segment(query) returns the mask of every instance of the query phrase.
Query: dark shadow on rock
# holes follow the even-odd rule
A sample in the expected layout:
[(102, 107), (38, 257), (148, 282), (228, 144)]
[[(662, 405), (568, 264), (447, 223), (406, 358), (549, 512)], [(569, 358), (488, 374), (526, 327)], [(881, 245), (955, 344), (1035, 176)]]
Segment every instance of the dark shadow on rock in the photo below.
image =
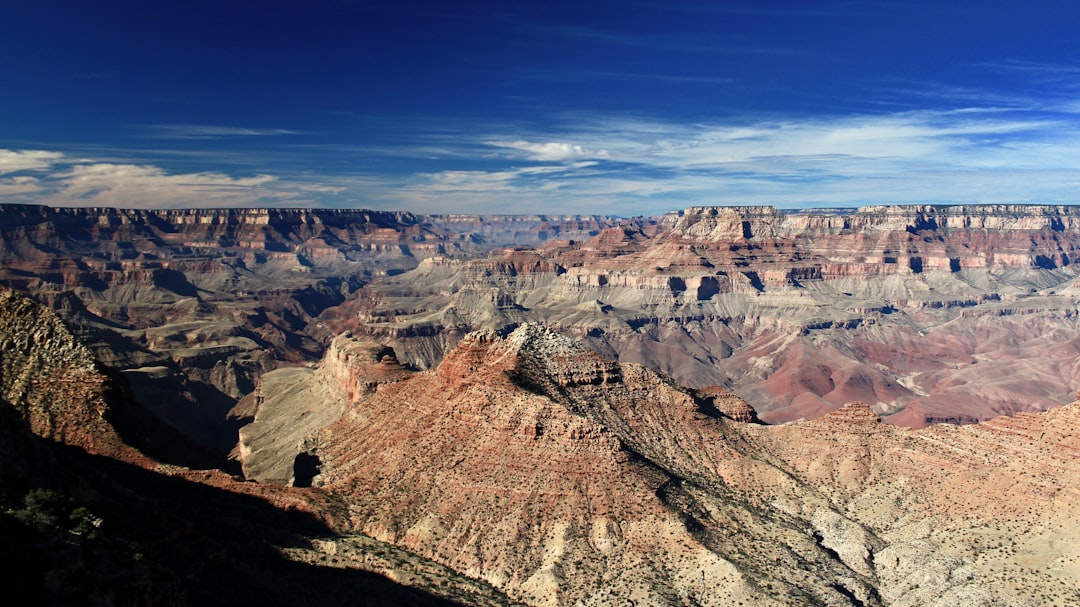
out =
[[(208, 606), (327, 605), (453, 605), (457, 604), (370, 572), (313, 565), (287, 560), (279, 550), (308, 538), (333, 536), (333, 532), (311, 514), (280, 509), (260, 497), (235, 493), (175, 476), (167, 476), (35, 436), (10, 405), (0, 402), (0, 559), (0, 582), (8, 605), (204, 605)], [(42, 488), (86, 509), (102, 521), (94, 540), (74, 534), (63, 526), (33, 525), (7, 513), (20, 505), (21, 496), (33, 488)]]

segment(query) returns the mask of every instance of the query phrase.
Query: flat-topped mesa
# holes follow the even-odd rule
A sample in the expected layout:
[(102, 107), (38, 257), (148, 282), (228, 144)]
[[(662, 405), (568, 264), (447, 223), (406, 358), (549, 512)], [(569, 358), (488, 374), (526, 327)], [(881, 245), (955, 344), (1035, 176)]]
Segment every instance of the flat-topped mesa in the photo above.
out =
[(776, 235), (776, 228), (782, 223), (782, 216), (779, 210), (770, 206), (734, 206), (730, 207), (690, 207), (678, 213), (665, 215), (664, 222), (670, 224), (674, 233), (689, 238), (710, 241), (734, 240)]
[(332, 340), (323, 361), (323, 367), (334, 378), (337, 385), (341, 386), (345, 394), (347, 402), (354, 402), (373, 393), (380, 384), (389, 383), (403, 379), (412, 373), (398, 362), (393, 349), (374, 342), (362, 340), (354, 337), (348, 331)]

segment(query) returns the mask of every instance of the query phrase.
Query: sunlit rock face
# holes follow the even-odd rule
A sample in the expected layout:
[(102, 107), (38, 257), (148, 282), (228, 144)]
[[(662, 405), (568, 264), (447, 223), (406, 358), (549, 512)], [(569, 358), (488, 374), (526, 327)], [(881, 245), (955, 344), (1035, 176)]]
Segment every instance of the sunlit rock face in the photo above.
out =
[[(1080, 602), (1076, 519), (1080, 516), (1080, 403), (960, 426), (943, 424), (916, 430), (881, 422), (881, 413), (865, 402), (851, 402), (816, 419), (776, 425), (760, 424), (754, 406), (722, 387), (688, 388), (644, 365), (611, 359), (547, 324), (524, 322), (510, 330), (485, 329), (464, 335), (432, 371), (409, 371), (389, 347), (352, 332), (335, 337), (317, 364), (280, 368), (262, 375), (254, 392), (253, 421), (242, 429), (239, 453), (247, 479), (165, 463), (131, 447), (132, 438), (159, 450), (168, 433), (130, 433), (151, 428), (123, 398), (123, 379), (109, 373), (53, 311), (21, 294), (0, 289), (0, 473), (24, 486), (66, 486), (110, 512), (108, 531), (128, 556), (135, 537), (156, 565), (136, 579), (205, 579), (205, 562), (261, 587), (281, 592), (333, 570), (334, 592), (370, 588), (349, 575), (371, 571), (472, 604), (576, 605), (580, 604), (721, 605), (1065, 605)], [(253, 536), (267, 546), (257, 568), (249, 565)], [(168, 528), (195, 530), (200, 535), (166, 534)], [(193, 557), (200, 560), (201, 578), (188, 566)], [(325, 569), (275, 565), (277, 560)], [(221, 592), (213, 583), (199, 590)]]
[(1077, 304), (1075, 256), (1080, 242), (1080, 209), (1074, 207), (1010, 205), (960, 206), (914, 206), (787, 212), (768, 207), (694, 207), (653, 219), (640, 219), (602, 230), (588, 240), (551, 240), (536, 248), (494, 251), (482, 260), (429, 260), (407, 273), (374, 281), (358, 296), (326, 314), (329, 325), (356, 330), (393, 346), (404, 363), (431, 369), (469, 329), (506, 329), (537, 319), (620, 361), (642, 363), (693, 387), (725, 386), (753, 403), (761, 418), (772, 422), (816, 417), (854, 400), (865, 402), (890, 422), (917, 427), (940, 421), (964, 423), (1014, 412), (1046, 409), (1067, 400), (1080, 379)]
[[(309, 419), (319, 393), (339, 399), (340, 414), (284, 454), (248, 453), (255, 458), (277, 457), (287, 464), (298, 454), (319, 466), (312, 483), (348, 505), (344, 528), (380, 539), (484, 581), (528, 605), (616, 604), (628, 597), (647, 604), (766, 605), (1040, 605), (1046, 600), (1076, 601), (1077, 516), (1080, 512), (1079, 404), (964, 426), (942, 425), (916, 430), (889, 425), (867, 404), (854, 401), (816, 420), (773, 426), (758, 423), (752, 406), (720, 387), (690, 390), (643, 366), (609, 360), (546, 326), (528, 322), (507, 334), (485, 329), (466, 335), (433, 371), (398, 375), (393, 357), (351, 336), (339, 339), (319, 368), (293, 382), (302, 397), (265, 403), (297, 421)], [(358, 355), (346, 374), (340, 372), (343, 351)], [(271, 384), (287, 370), (263, 376)]]

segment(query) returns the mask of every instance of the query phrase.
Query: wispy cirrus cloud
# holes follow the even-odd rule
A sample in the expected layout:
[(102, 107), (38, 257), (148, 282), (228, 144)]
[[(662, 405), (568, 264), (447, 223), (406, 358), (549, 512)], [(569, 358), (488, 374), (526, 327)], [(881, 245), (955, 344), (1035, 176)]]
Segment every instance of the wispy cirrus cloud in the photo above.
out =
[[(167, 170), (153, 161), (124, 162), (120, 153), (96, 159), (89, 149), (69, 156), (55, 152), (0, 150), (0, 201), (44, 203), (69, 206), (355, 206), (428, 212), (512, 213), (539, 210), (564, 213), (652, 214), (696, 204), (772, 204), (784, 207), (837, 206), (907, 202), (1041, 202), (1076, 203), (1080, 184), (1080, 115), (1036, 106), (1016, 107), (966, 105), (958, 108), (855, 115), (722, 120), (694, 123), (622, 115), (562, 114), (554, 124), (458, 124), (432, 129), (394, 125), (393, 136), (361, 145), (320, 146), (312, 142), (273, 148), (222, 169)], [(305, 172), (287, 171), (290, 161), (303, 155)], [(187, 168), (196, 156), (171, 165)]]
[(212, 125), (172, 124), (158, 124), (154, 125), (142, 125), (138, 128), (143, 132), (143, 137), (155, 139), (196, 140), (204, 140), (243, 137), (264, 137), (298, 135), (306, 134), (305, 132), (290, 129), (270, 128), (254, 128)]
[(976, 67), (991, 71), (1011, 73), (1022, 75), (1031, 79), (1034, 84), (1042, 85), (1051, 84), (1067, 84), (1076, 85), (1080, 84), (1080, 65), (1069, 63), (1052, 63), (1013, 59), (996, 62), (977, 63)]

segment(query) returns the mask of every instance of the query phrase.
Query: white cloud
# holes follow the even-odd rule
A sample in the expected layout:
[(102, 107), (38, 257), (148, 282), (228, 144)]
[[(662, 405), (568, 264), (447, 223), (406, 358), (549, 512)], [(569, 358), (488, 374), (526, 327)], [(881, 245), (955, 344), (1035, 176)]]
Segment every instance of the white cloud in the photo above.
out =
[(552, 142), (538, 143), (521, 140), (514, 141), (488, 141), (488, 145), (503, 148), (523, 151), (528, 153), (528, 158), (537, 161), (567, 161), (590, 158), (605, 158), (609, 156), (606, 150), (589, 151), (580, 145), (563, 142)]
[(23, 198), (38, 194), (44, 190), (37, 178), (29, 176), (16, 176), (8, 178), (0, 178), (0, 202), (5, 199)]
[[(461, 128), (425, 133), (392, 148), (395, 172), (363, 174), (284, 173), (262, 170), (243, 175), (212, 171), (176, 173), (151, 165), (76, 159), (73, 153), (0, 151), (0, 180), (0, 201), (73, 205), (168, 207), (227, 206), (357, 206), (427, 212), (525, 213), (529, 212), (651, 214), (696, 204), (757, 204), (834, 206), (907, 202), (1080, 202), (1080, 120), (1075, 114), (1043, 110), (968, 106), (948, 111), (897, 112), (889, 114), (693, 123), (606, 116), (562, 116), (562, 127), (545, 131), (519, 130), (501, 124), (501, 137)], [(386, 158), (386, 150), (376, 145), (332, 150), (334, 161)], [(327, 159), (328, 150), (296, 145), (286, 151)], [(268, 154), (239, 166), (276, 166)]]
[(295, 190), (288, 188), (275, 188), (276, 177), (261, 175), (239, 178), (213, 172), (172, 174), (153, 166), (122, 164), (95, 163), (76, 165), (64, 172), (53, 175), (51, 179), (57, 187), (42, 201), (56, 206), (185, 207), (248, 206), (258, 204), (279, 205), (284, 202), (303, 203), (303, 197)]
[(0, 149), (0, 174), (4, 174), (25, 171), (33, 171), (46, 169), (64, 158), (64, 154), (55, 152), (36, 150), (16, 150)]
[(47, 204), (57, 206), (98, 206), (164, 208), (266, 206), (315, 206), (332, 199), (346, 191), (345, 187), (310, 179), (282, 179), (276, 176), (264, 174), (237, 177), (218, 172), (172, 173), (158, 166), (102, 162), (84, 159), (74, 160), (65, 154), (32, 150), (14, 152), (0, 149), (0, 174), (27, 173), (0, 178), (0, 202)]
[[(864, 163), (869, 160), (881, 162), (979, 163), (979, 159), (1008, 141), (1028, 139), (1042, 143), (1050, 137), (1076, 130), (1076, 126), (1049, 119), (997, 119), (975, 112), (924, 112), (890, 115), (759, 123), (748, 125), (674, 125), (665, 133), (662, 125), (650, 125), (635, 121), (625, 124), (615, 121), (590, 127), (589, 135), (609, 150), (611, 159), (676, 170), (718, 168), (734, 163), (745, 163), (768, 159), (788, 159), (792, 162), (820, 162), (839, 167), (841, 162)], [(611, 133), (607, 138), (596, 130)]]

